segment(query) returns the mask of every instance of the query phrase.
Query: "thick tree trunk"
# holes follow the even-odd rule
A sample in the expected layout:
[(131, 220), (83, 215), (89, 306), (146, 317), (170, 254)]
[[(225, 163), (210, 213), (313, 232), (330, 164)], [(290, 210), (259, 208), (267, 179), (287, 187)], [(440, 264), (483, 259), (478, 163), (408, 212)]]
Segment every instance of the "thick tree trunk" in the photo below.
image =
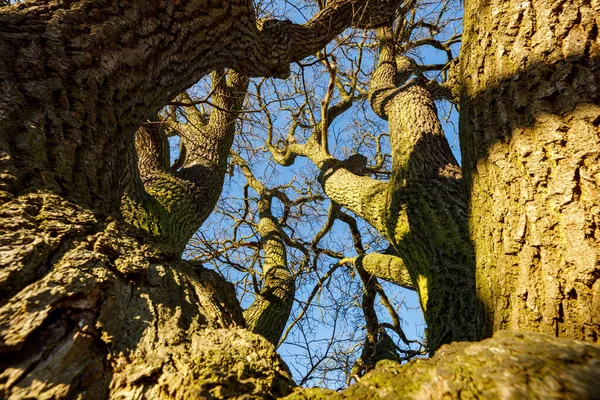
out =
[(358, 383), (341, 392), (319, 389), (299, 389), (285, 400), (350, 399), (356, 400), (385, 399), (435, 400), (440, 399), (503, 399), (578, 400), (597, 399), (600, 392), (599, 346), (571, 340), (559, 339), (540, 334), (499, 332), (492, 338), (476, 343), (465, 342), (442, 346), (435, 356), (428, 360), (415, 360), (402, 366), (392, 361), (383, 361), (377, 364), (377, 368), (363, 377)]
[[(245, 324), (232, 287), (208, 271), (177, 259), (186, 234), (148, 230), (153, 224), (126, 225), (121, 206), (126, 188), (154, 188), (150, 174), (140, 177), (131, 161), (135, 159), (134, 135), (139, 126), (176, 95), (212, 70), (228, 66), (252, 76), (286, 76), (290, 64), (320, 49), (347, 26), (368, 26), (386, 21), (398, 5), (398, 1), (333, 1), (305, 25), (269, 20), (258, 28), (252, 3), (246, 0), (208, 2), (202, 0), (125, 2), (106, 0), (56, 1), (47, 0), (0, 8), (0, 289), (0, 358), (1, 362), (0, 397), (29, 398), (181, 397), (278, 396), (288, 393), (292, 380), (269, 342), (248, 331), (234, 328)], [(142, 160), (141, 167), (147, 173), (166, 166), (157, 155), (149, 165)], [(173, 204), (158, 201), (158, 191), (148, 193), (172, 220)], [(230, 145), (229, 125), (222, 125), (221, 144)], [(175, 225), (158, 217), (155, 228)], [(224, 153), (217, 150), (217, 169), (223, 166)], [(184, 175), (196, 167), (191, 160), (180, 172)]]
[(97, 216), (55, 195), (38, 193), (19, 197), (3, 205), (1, 213), (0, 238), (0, 284), (2, 288), (0, 318), (0, 398), (68, 398), (78, 395), (88, 398), (126, 397), (165, 398), (191, 398), (251, 394), (258, 396), (279, 396), (288, 392), (293, 384), (285, 367), (267, 341), (243, 329), (244, 320), (232, 286), (213, 272), (166, 255), (121, 223)]
[[(126, 221), (145, 232), (169, 251), (175, 254), (181, 254), (190, 239), (211, 213), (221, 193), (227, 166), (227, 159), (233, 142), (238, 114), (244, 100), (248, 83), (248, 77), (230, 71), (228, 83), (224, 71), (213, 72), (213, 89), (211, 99), (215, 107), (206, 122), (199, 118), (199, 111), (193, 106), (186, 113), (189, 118), (187, 123), (169, 123), (156, 118), (144, 124), (136, 133), (136, 154), (131, 153), (127, 177), (133, 175), (126, 184), (120, 209)], [(171, 126), (180, 137), (182, 148), (178, 165), (171, 165), (167, 132)], [(141, 179), (137, 179), (138, 166)]]
[[(230, 285), (211, 272), (182, 261), (120, 218), (124, 176), (131, 173), (122, 157), (134, 151), (134, 133), (140, 124), (179, 92), (213, 69), (229, 66), (252, 75), (285, 75), (290, 61), (310, 55), (348, 25), (363, 26), (386, 21), (397, 2), (336, 0), (304, 26), (270, 21), (258, 30), (250, 2), (161, 1), (129, 2), (91, 0), (63, 2), (46, 0), (0, 9), (0, 294), (0, 398), (171, 398), (280, 397), (293, 386), (286, 369), (266, 340), (243, 329), (243, 316)], [(492, 394), (509, 388), (543, 390), (561, 383), (540, 378), (540, 371), (566, 378), (564, 391), (585, 395), (597, 388), (597, 347), (568, 341), (556, 341), (548, 348), (546, 337), (526, 336), (524, 340), (491, 341), (464, 346), (446, 361), (438, 359), (410, 364), (403, 381), (386, 375), (383, 383), (418, 391), (407, 382), (413, 369), (426, 389), (440, 382), (456, 382), (455, 373), (440, 381), (449, 370), (467, 378), (466, 387), (482, 378), (508, 384), (496, 386)], [(595, 310), (591, 290), (597, 290), (597, 269), (593, 269), (591, 289), (588, 270), (565, 250), (558, 255), (577, 276), (573, 279), (579, 304)], [(586, 180), (596, 167), (588, 163), (596, 153), (588, 160), (581, 152), (581, 165), (574, 174), (580, 183), (566, 207), (583, 205), (582, 219), (568, 217), (566, 228), (586, 220), (592, 185)], [(565, 122), (568, 133), (571, 126), (597, 126), (597, 117), (585, 117), (598, 93), (588, 95)], [(584, 67), (597, 72), (587, 58), (557, 90), (568, 93), (586, 77)], [(578, 46), (569, 33), (579, 31), (566, 22), (568, 35), (561, 37), (567, 56)], [(594, 248), (594, 235), (586, 230), (583, 238), (564, 236)], [(510, 280), (492, 270), (488, 276), (513, 291)], [(464, 365), (465, 357), (474, 357), (491, 372)], [(443, 393), (467, 393), (462, 386), (454, 386)], [(507, 362), (516, 362), (518, 370), (507, 375)], [(492, 305), (496, 300), (481, 288), (482, 297)], [(586, 246), (569, 246), (589, 258)], [(540, 257), (558, 250), (540, 246)], [(586, 15), (573, 20), (585, 30)], [(548, 180), (556, 185), (564, 181), (551, 176)], [(582, 2), (581, 10), (590, 9), (590, 2)], [(533, 376), (537, 379), (518, 381), (521, 376)], [(548, 370), (541, 360), (553, 360)], [(569, 157), (554, 157), (556, 163)], [(392, 373), (403, 370), (396, 364)]]
[(387, 107), (393, 158), (392, 175), (386, 201), (389, 207), (386, 221), (388, 236), (393, 238), (392, 244), (406, 265), (420, 298), (426, 320), (431, 349), (435, 351), (441, 344), (467, 340), (478, 340), (479, 316), (478, 304), (475, 293), (474, 263), (472, 249), (468, 239), (465, 190), (461, 177), (461, 172), (450, 150), (449, 145), (443, 133), (432, 97), (425, 88), (415, 83), (396, 95)]
[(600, 121), (600, 42), (598, 35), (600, 24), (600, 0), (555, 1), (551, 0), (501, 1), (472, 1), (465, 3), (464, 33), (461, 60), (463, 90), (460, 120), (460, 133), (463, 165), (470, 192), (470, 228), (476, 254), (478, 298), (485, 304), (488, 333), (502, 329), (540, 332), (594, 342), (600, 339)]
[(399, 4), (396, 0), (364, 1), (334, 0), (304, 26), (280, 21), (267, 21), (260, 30), (256, 23), (252, 2), (245, 0), (208, 2), (204, 0), (124, 2), (105, 0), (87, 0), (68, 2), (46, 0), (41, 2), (29, 2), (0, 9), (0, 119), (0, 169), (0, 199), (42, 188), (58, 193), (82, 206), (89, 207), (105, 214), (118, 214), (122, 193), (120, 181), (128, 165), (121, 159), (132, 145), (134, 132), (147, 119), (178, 94), (215, 68), (230, 67), (252, 76), (286, 76), (291, 61), (301, 59), (317, 51), (348, 26), (368, 26), (386, 21)]

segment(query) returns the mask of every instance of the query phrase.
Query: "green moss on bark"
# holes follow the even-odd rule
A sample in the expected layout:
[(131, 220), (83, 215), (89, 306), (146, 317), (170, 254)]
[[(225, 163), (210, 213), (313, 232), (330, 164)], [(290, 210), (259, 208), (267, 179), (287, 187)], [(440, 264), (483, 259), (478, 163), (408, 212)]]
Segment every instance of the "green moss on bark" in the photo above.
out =
[[(501, 331), (490, 339), (475, 343), (463, 342), (442, 346), (432, 359), (413, 361), (404, 365), (387, 360), (382, 361), (358, 383), (341, 392), (330, 394), (329, 399), (458, 399), (469, 398), (494, 399), (595, 399), (600, 392), (600, 346), (533, 333), (522, 334)], [(302, 397), (296, 392), (287, 399), (319, 399), (327, 393), (309, 391)]]

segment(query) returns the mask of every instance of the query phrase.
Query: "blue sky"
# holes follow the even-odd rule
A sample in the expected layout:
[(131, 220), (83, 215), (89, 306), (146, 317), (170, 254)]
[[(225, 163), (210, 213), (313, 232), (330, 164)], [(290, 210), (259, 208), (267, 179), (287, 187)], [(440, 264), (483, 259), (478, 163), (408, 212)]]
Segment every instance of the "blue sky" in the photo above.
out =
[[(343, 267), (336, 271), (317, 297), (320, 306), (311, 307), (303, 323), (296, 325), (279, 351), (298, 382), (320, 360), (319, 369), (327, 370), (329, 363), (337, 368), (360, 355), (360, 345), (365, 333), (360, 307), (361, 283), (347, 268)], [(300, 196), (310, 187), (315, 191), (321, 190), (313, 180), (318, 171), (308, 160), (300, 159), (291, 167), (281, 167), (274, 164), (264, 150), (265, 130), (260, 124), (267, 118), (263, 112), (247, 114), (233, 147), (246, 158), (257, 177), (270, 187), (294, 182), (288, 191), (291, 197)], [(329, 78), (317, 64), (302, 69), (297, 65), (291, 67), (297, 72), (288, 81), (268, 80), (263, 83), (263, 90), (268, 89), (267, 100), (283, 96), (287, 99), (269, 105), (276, 136), (285, 137), (290, 127), (290, 113), (286, 108), (293, 109), (307, 98), (294, 92), (298, 87), (307, 90), (311, 104), (303, 118), (310, 119), (311, 112), (318, 122), (320, 104)], [(368, 105), (359, 103), (332, 124), (330, 131), (331, 153), (342, 159), (357, 150), (367, 151), (369, 146), (359, 145), (358, 141), (365, 132), (376, 134), (386, 131), (386, 123), (375, 116)], [(242, 188), (245, 182), (241, 175), (235, 172), (227, 178), (218, 210), (206, 222), (197, 236), (196, 244), (205, 241), (218, 241), (231, 235), (235, 218), (241, 217), (244, 205)], [(410, 339), (422, 338), (425, 326), (415, 293), (382, 282), (403, 322), (403, 330)], [(311, 214), (295, 221), (287, 233), (291, 236), (310, 239), (323, 225), (329, 203), (326, 199), (315, 204)], [(296, 316), (316, 282), (337, 260), (330, 257), (322, 257), (316, 272), (299, 274), (297, 297), (291, 320)], [(348, 229), (344, 224), (336, 222), (332, 230), (322, 241), (323, 245), (339, 250), (347, 256), (355, 256)], [(247, 307), (253, 299), (246, 279), (248, 275), (217, 261), (212, 266), (218, 269), (236, 285), (243, 308)], [(457, 113), (447, 104), (439, 103), (438, 107), (445, 132), (456, 157), (460, 161), (457, 135)], [(288, 2), (276, 1), (269, 8), (275, 17), (283, 15), (295, 22), (302, 22), (314, 13), (314, 8), (292, 5)], [(328, 378), (323, 379), (324, 370), (304, 382), (306, 386), (326, 386), (336, 389), (343, 385), (344, 376), (340, 370), (332, 367)], [(231, 261), (260, 270), (260, 260), (253, 249), (242, 248), (226, 253)], [(360, 221), (365, 243), (371, 246), (371, 251), (383, 250), (388, 245), (374, 230)], [(425, 45), (414, 55), (426, 63), (445, 63), (445, 54)], [(342, 70), (355, 60), (350, 52), (345, 59), (341, 49), (335, 50), (336, 42), (327, 46), (327, 51), (334, 51)], [(259, 240), (252, 227), (241, 224), (238, 228), (239, 237), (247, 236), (247, 240)], [(370, 70), (375, 62), (376, 50), (371, 48), (363, 57), (365, 71)], [(423, 6), (422, 15), (434, 12), (440, 2), (432, 2)], [(194, 89), (200, 97), (209, 90), (204, 79)], [(331, 354), (351, 350), (348, 359), (327, 359)], [(299, 255), (294, 249), (289, 249), (290, 266), (294, 269)], [(388, 313), (379, 306), (380, 322), (389, 321)], [(461, 28), (457, 22), (443, 35), (448, 37)], [(281, 213), (281, 204), (275, 204), (275, 213)], [(299, 130), (298, 139), (310, 133)], [(255, 103), (249, 102), (249, 108), (259, 110)], [(251, 93), (254, 87), (260, 80), (252, 80)], [(314, 63), (313, 59), (303, 60), (304, 64)], [(192, 242), (190, 250), (197, 250)], [(332, 341), (339, 349), (332, 348)], [(349, 30), (341, 36), (349, 36)], [(455, 55), (458, 49), (454, 46)]]

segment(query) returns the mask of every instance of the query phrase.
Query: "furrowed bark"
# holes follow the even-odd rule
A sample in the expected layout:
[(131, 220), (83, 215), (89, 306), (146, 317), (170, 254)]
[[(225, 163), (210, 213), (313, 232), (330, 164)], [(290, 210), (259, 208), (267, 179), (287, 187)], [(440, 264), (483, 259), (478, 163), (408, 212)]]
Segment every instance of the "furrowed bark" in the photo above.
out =
[(226, 66), (254, 76), (285, 76), (291, 62), (311, 54), (351, 24), (376, 24), (392, 15), (399, 2), (382, 0), (374, 2), (341, 0), (333, 2), (304, 26), (272, 21), (261, 28), (257, 27), (251, 2), (243, 0), (211, 3), (199, 0), (174, 2), (163, 0), (121, 3), (117, 1), (85, 0), (76, 2), (47, 1), (6, 7), (0, 10), (0, 53), (4, 55), (0, 62), (2, 123), (0, 130), (3, 175), (2, 182), (3, 198), (43, 188), (56, 193), (62, 193), (75, 202), (105, 213), (118, 213), (121, 194), (119, 182), (123, 173), (121, 155), (126, 154), (135, 130), (161, 107), (208, 72)]
[(262, 211), (259, 224), (259, 233), (262, 239), (262, 245), (265, 255), (265, 259), (263, 264), (262, 279), (263, 285), (260, 292), (256, 294), (256, 298), (249, 308), (244, 311), (244, 317), (249, 330), (262, 336), (270, 342), (277, 345), (285, 328), (292, 309), (295, 291), (295, 280), (288, 267), (286, 249), (281, 228), (277, 227), (277, 222), (269, 212)]
[(387, 183), (365, 176), (360, 176), (355, 174), (347, 168), (345, 164), (336, 160), (330, 160), (321, 167), (321, 173), (319, 177), (319, 181), (328, 197), (334, 202), (350, 210), (359, 217), (366, 221), (384, 235), (385, 227), (387, 191), (388, 187)]
[[(230, 65), (250, 74), (284, 76), (288, 62), (343, 28), (337, 18), (355, 4), (353, 11), (381, 12), (361, 6), (367, 2), (332, 1), (306, 32), (293, 24), (270, 22), (257, 29), (249, 2), (158, 1), (124, 2), (95, 0), (62, 2), (46, 0), (0, 9), (0, 328), (0, 397), (59, 398), (174, 398), (281, 397), (292, 387), (288, 372), (267, 341), (238, 327), (244, 322), (232, 289), (215, 274), (176, 258), (119, 219), (124, 177), (128, 166), (123, 156), (134, 151), (134, 133), (140, 125), (170, 99), (211, 70)], [(575, 16), (560, 3), (521, 2), (516, 12), (505, 12), (514, 2), (476, 2), (466, 34), (480, 33), (477, 23), (498, 17), (494, 30), (518, 38), (500, 48), (484, 37), (466, 60), (464, 70), (473, 72), (465, 90), (473, 109), (464, 103), (472, 128), (463, 120), (467, 137), (463, 141), (472, 193), (499, 193), (507, 199), (506, 181), (502, 165), (513, 156), (528, 158), (527, 134), (539, 136), (545, 153), (539, 159), (545, 181), (533, 179), (535, 162), (524, 166), (525, 193), (533, 193), (533, 209), (559, 215), (546, 222), (526, 214), (524, 237), (516, 227), (499, 249), (484, 236), (504, 237), (505, 229), (481, 227), (497, 208), (508, 221), (525, 194), (494, 203), (492, 198), (471, 201), (473, 216), (481, 219), (472, 227), (478, 257), (503, 251), (500, 266), (481, 267), (479, 293), (488, 306), (502, 310), (490, 315), (490, 325), (543, 330), (555, 326), (555, 334), (597, 340), (598, 287), (595, 254), (595, 188), (597, 107), (597, 24), (588, 23), (598, 10), (597, 1), (573, 1)], [(467, 396), (480, 397), (594, 397), (598, 390), (598, 346), (530, 334), (501, 336), (478, 344), (455, 344), (432, 360), (391, 367), (347, 393), (356, 399), (364, 388), (366, 396), (419, 397)], [(530, 52), (526, 24), (532, 9), (559, 20), (558, 25), (540, 18), (535, 33), (557, 39)], [(492, 66), (507, 52), (533, 56), (510, 65), (507, 79)], [(499, 79), (500, 91), (477, 103), (480, 94), (493, 87), (478, 81), (480, 72), (485, 79)], [(532, 248), (534, 262), (529, 262), (527, 251), (513, 248), (512, 237)], [(477, 131), (476, 127), (484, 124), (520, 129), (509, 135), (500, 128)], [(534, 234), (538, 219), (544, 235), (538, 242)], [(295, 35), (306, 42), (290, 47), (288, 41)], [(310, 36), (311, 31), (328, 28), (328, 35)], [(576, 163), (576, 169), (569, 164), (563, 177), (562, 160)], [(503, 309), (506, 299), (514, 300), (509, 313)], [(573, 154), (561, 154), (561, 147), (573, 148)], [(557, 82), (555, 88), (543, 89), (546, 82)], [(517, 16), (514, 24), (505, 23), (509, 15)], [(487, 213), (478, 217), (474, 203)], [(573, 191), (565, 178), (572, 174)], [(449, 281), (448, 286), (460, 287), (461, 282)], [(491, 151), (496, 142), (503, 152)]]
[[(131, 397), (146, 398), (181, 398), (270, 393), (274, 396), (285, 394), (293, 384), (272, 346), (260, 337), (242, 329), (244, 320), (232, 286), (214, 273), (199, 266), (166, 256), (160, 249), (146, 242), (127, 226), (114, 220), (101, 218), (56, 195), (29, 194), (4, 204), (0, 212), (3, 222), (0, 226), (1, 260), (0, 336), (0, 398), (71, 398), (77, 395), (92, 399)], [(216, 351), (220, 358), (213, 358)]]
[(485, 306), (488, 333), (502, 329), (539, 332), (597, 343), (600, 336), (600, 233), (598, 229), (600, 158), (600, 53), (599, 27), (600, 2), (579, 0), (569, 1), (534, 0), (521, 2), (485, 1), (466, 1), (464, 36), (461, 60), (463, 90), (461, 104), (460, 126), (463, 163), (470, 194), (470, 228), (476, 254), (478, 296)]
[(133, 225), (145, 231), (166, 248), (177, 254), (181, 254), (188, 241), (212, 211), (220, 195), (226, 171), (228, 155), (234, 138), (236, 123), (246, 92), (248, 78), (233, 72), (229, 73), (230, 82), (227, 84), (224, 71), (213, 73), (213, 87), (212, 102), (215, 106), (207, 123), (202, 125), (201, 118), (193, 118), (199, 111), (194, 107), (190, 107), (188, 122), (174, 124), (184, 146), (182, 153), (182, 167), (176, 170), (171, 167), (169, 155), (169, 146), (166, 133), (169, 124), (156, 118), (148, 122), (138, 130), (136, 137), (136, 145), (139, 169), (143, 188), (136, 186), (130, 191), (126, 190), (121, 209), (126, 220)]
[(386, 108), (390, 129), (390, 136), (393, 158), (392, 174), (388, 195), (387, 235), (410, 273), (421, 300), (433, 350), (443, 343), (461, 340), (474, 340), (478, 338), (478, 306), (475, 294), (474, 265), (473, 255), (468, 238), (465, 191), (461, 179), (461, 174), (441, 129), (434, 104), (428, 92), (419, 83), (408, 87), (394, 97)]
[(461, 398), (502, 399), (525, 398), (530, 399), (595, 399), (600, 389), (599, 346), (572, 340), (557, 339), (546, 335), (531, 333), (516, 333), (501, 331), (492, 338), (476, 343), (456, 343), (442, 346), (433, 358), (426, 360), (416, 360), (403, 365), (388, 360), (378, 363), (376, 368), (357, 383), (340, 392), (321, 389), (299, 389), (285, 400), (334, 399), (426, 399)]
[[(365, 14), (366, 24), (376, 23), (385, 10), (392, 13), (396, 2), (335, 1), (305, 26), (272, 23), (257, 27), (251, 1), (206, 2), (201, 0), (125, 2), (106, 0), (58, 1), (47, 0), (0, 8), (0, 185), (1, 275), (0, 348), (2, 364), (1, 397), (61, 398), (150, 397), (184, 397), (281, 396), (293, 385), (286, 370), (268, 343), (251, 332), (231, 329), (245, 323), (230, 286), (208, 271), (193, 268), (164, 249), (163, 237), (152, 238), (122, 222), (121, 199), (127, 185), (142, 185), (142, 179), (136, 170), (130, 170), (136, 129), (170, 100), (213, 69), (233, 67), (253, 75), (285, 76), (289, 62), (305, 57), (358, 19), (349, 18), (351, 8)], [(152, 168), (165, 168), (161, 160)]]
[[(392, 244), (408, 271), (419, 296), (428, 328), (427, 333), (431, 351), (435, 351), (442, 344), (460, 340), (474, 340), (480, 337), (478, 327), (480, 310), (475, 293), (474, 258), (468, 234), (466, 193), (461, 178), (461, 170), (453, 156), (440, 125), (432, 95), (418, 79), (403, 84), (411, 74), (409, 62), (395, 56), (388, 30), (380, 30), (382, 43), (378, 66), (372, 78), (369, 97), (375, 112), (389, 123), (392, 158), (392, 175), (389, 184), (356, 174), (345, 168), (343, 163), (331, 161), (322, 168), (321, 181), (325, 191), (332, 200), (354, 212), (373, 226)], [(382, 276), (390, 271), (384, 267), (381, 272)]]

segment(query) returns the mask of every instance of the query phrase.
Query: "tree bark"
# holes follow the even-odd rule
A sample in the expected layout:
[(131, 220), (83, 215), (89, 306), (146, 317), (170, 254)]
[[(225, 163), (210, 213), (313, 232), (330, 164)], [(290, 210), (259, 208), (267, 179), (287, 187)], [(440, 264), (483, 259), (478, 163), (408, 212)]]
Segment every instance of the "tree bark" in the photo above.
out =
[(129, 397), (162, 398), (201, 397), (250, 394), (280, 396), (288, 392), (293, 384), (285, 366), (267, 341), (243, 329), (244, 320), (232, 286), (213, 272), (196, 265), (170, 257), (118, 221), (101, 218), (58, 196), (49, 194), (29, 194), (4, 204), (1, 213), (3, 222), (0, 226), (1, 259), (0, 358), (0, 398), (70, 398), (77, 395), (87, 398)]
[[(475, 294), (475, 274), (474, 257), (468, 232), (466, 195), (460, 169), (451, 151), (440, 124), (432, 95), (418, 78), (404, 83), (412, 74), (409, 63), (395, 56), (390, 29), (382, 28), (380, 32), (381, 47), (378, 64), (370, 83), (370, 101), (374, 111), (381, 117), (388, 120), (392, 155), (392, 175), (389, 183), (358, 175), (347, 168), (345, 163), (330, 159), (323, 161), (313, 155), (319, 153), (304, 151), (321, 169), (320, 181), (326, 193), (332, 201), (352, 211), (376, 228), (392, 245), (404, 264), (417, 291), (427, 326), (427, 339), (432, 354), (442, 344), (465, 340), (469, 341), (481, 338), (482, 333), (479, 329), (481, 310)], [(383, 263), (381, 272), (369, 271), (375, 275), (385, 277), (390, 270)], [(404, 269), (398, 269), (400, 275)]]
[[(235, 328), (245, 326), (242, 313), (231, 286), (211, 272), (180, 260), (177, 251), (163, 247), (159, 237), (125, 223), (121, 210), (123, 195), (128, 184), (141, 185), (143, 179), (131, 165), (136, 130), (166, 103), (212, 70), (229, 66), (252, 76), (286, 76), (290, 63), (315, 52), (349, 25), (366, 26), (386, 21), (398, 5), (399, 1), (333, 1), (304, 26), (271, 20), (258, 28), (251, 2), (244, 0), (208, 2), (203, 0), (125, 2), (106, 0), (56, 1), (47, 0), (0, 8), (0, 289), (0, 348), (1, 360), (0, 398), (137, 397), (157, 398), (224, 397), (274, 397), (286, 394), (293, 383), (286, 368), (267, 341), (249, 331)], [(157, 159), (153, 167), (165, 167), (164, 160)]]
[(341, 392), (319, 389), (299, 389), (285, 400), (334, 399), (451, 399), (460, 398), (489, 399), (550, 399), (554, 400), (571, 399), (596, 399), (600, 390), (599, 346), (571, 340), (559, 339), (540, 334), (526, 333), (499, 332), (492, 338), (476, 343), (465, 342), (442, 346), (435, 356), (427, 360), (415, 360), (403, 365), (387, 360), (378, 363), (376, 369), (369, 373), (356, 384)]
[(599, 229), (600, 183), (600, 42), (598, 37), (600, 2), (596, 0), (553, 1), (539, 0), (515, 2), (474, 0), (465, 3), (464, 38), (461, 59), (463, 92), (461, 101), (460, 134), (463, 165), (470, 195), (470, 227), (476, 255), (478, 296), (485, 306), (488, 334), (497, 330), (532, 331), (593, 342), (600, 338), (600, 233)]
[(278, 225), (277, 221), (272, 215), (270, 209), (271, 198), (264, 198), (261, 202), (269, 203), (268, 206), (259, 206), (260, 223), (258, 228), (265, 257), (263, 265), (262, 278), (263, 285), (255, 300), (248, 309), (244, 310), (244, 317), (249, 330), (264, 337), (270, 342), (277, 346), (289, 318), (294, 300), (295, 290), (295, 277), (289, 270), (283, 230)]
[(407, 268), (401, 258), (394, 254), (368, 253), (363, 256), (359, 256), (362, 267), (368, 273), (409, 290), (415, 290), (414, 286)]
[(256, 295), (254, 302), (243, 313), (248, 330), (260, 335), (277, 347), (290, 316), (295, 296), (295, 277), (289, 269), (287, 257), (286, 242), (289, 238), (272, 212), (272, 201), (275, 193), (267, 188), (256, 178), (246, 162), (237, 155), (233, 155), (233, 160), (240, 168), (245, 176), (249, 186), (259, 194), (258, 209), (258, 230), (261, 240), (261, 246), (264, 253), (264, 261), (262, 267), (262, 287)]
[[(138, 127), (174, 96), (211, 70), (229, 66), (251, 75), (285, 76), (290, 62), (311, 54), (347, 26), (365, 26), (385, 22), (398, 2), (335, 0), (306, 25), (269, 21), (258, 29), (250, 2), (165, 1), (127, 2), (96, 0), (62, 2), (45, 0), (0, 9), (0, 284), (0, 398), (99, 398), (282, 397), (294, 386), (286, 368), (265, 339), (241, 328), (245, 322), (231, 286), (209, 271), (173, 256), (141, 231), (125, 223), (120, 215), (124, 176), (132, 174), (122, 156), (134, 152), (134, 134)], [(488, 1), (467, 4), (466, 51), (464, 59), (463, 145), (471, 193), (472, 235), (477, 251), (479, 295), (488, 307), (489, 331), (502, 328), (550, 331), (554, 334), (597, 341), (598, 280), (595, 231), (598, 107), (597, 10), (597, 1), (576, 0), (574, 12), (539, 1), (518, 3)], [(432, 360), (381, 368), (381, 379), (368, 377), (347, 393), (355, 398), (366, 386), (370, 397), (407, 393), (406, 397), (439, 397), (443, 395), (528, 396), (557, 388), (553, 393), (591, 398), (598, 390), (598, 347), (539, 335), (503, 336), (477, 344), (455, 344)], [(439, 313), (447, 306), (458, 322), (449, 319), (451, 334), (435, 330), (441, 342), (470, 336), (470, 330), (460, 331), (471, 315), (471, 298), (465, 298), (465, 315), (456, 315), (456, 302), (428, 308)], [(452, 256), (448, 245), (455, 236), (432, 236), (433, 243)], [(448, 284), (462, 291), (462, 263)], [(431, 218), (452, 221), (453, 215), (435, 207)], [(527, 37), (552, 37), (533, 48)], [(533, 214), (522, 213), (516, 204), (525, 199)], [(516, 54), (506, 66), (500, 62), (505, 51)], [(524, 182), (517, 195), (505, 183)], [(498, 209), (502, 222), (486, 224)], [(486, 29), (496, 29), (503, 35), (487, 37)], [(437, 257), (437, 246), (425, 256)], [(510, 217), (518, 215), (514, 230)], [(485, 250), (498, 261), (487, 260)]]
[(333, 1), (305, 25), (270, 20), (258, 29), (251, 1), (244, 0), (208, 2), (204, 0), (127, 2), (104, 0), (86, 0), (70, 2), (47, 1), (21, 4), (0, 9), (0, 63), (2, 124), (0, 129), (1, 179), (2, 198), (42, 189), (62, 194), (78, 204), (106, 214), (118, 214), (122, 190), (118, 190), (126, 165), (121, 158), (133, 146), (133, 135), (139, 126), (179, 93), (213, 70), (229, 67), (251, 76), (286, 76), (290, 62), (301, 59), (318, 50), (348, 26), (367, 26), (387, 21), (399, 4), (397, 0), (361, 1), (343, 0)]
[[(169, 123), (156, 118), (144, 124), (136, 133), (136, 146), (137, 158), (131, 153), (130, 175), (135, 175), (139, 166), (140, 179), (133, 177), (126, 184), (120, 209), (126, 221), (147, 233), (166, 250), (181, 255), (185, 246), (211, 213), (221, 193), (227, 166), (227, 160), (234, 137), (237, 119), (246, 94), (248, 78), (230, 70), (228, 83), (224, 71), (213, 72), (213, 83), (212, 102), (215, 106), (207, 121), (203, 122), (196, 107), (191, 107), (187, 112), (188, 123)], [(180, 169), (175, 165), (171, 166), (167, 133), (171, 124), (181, 139)]]

